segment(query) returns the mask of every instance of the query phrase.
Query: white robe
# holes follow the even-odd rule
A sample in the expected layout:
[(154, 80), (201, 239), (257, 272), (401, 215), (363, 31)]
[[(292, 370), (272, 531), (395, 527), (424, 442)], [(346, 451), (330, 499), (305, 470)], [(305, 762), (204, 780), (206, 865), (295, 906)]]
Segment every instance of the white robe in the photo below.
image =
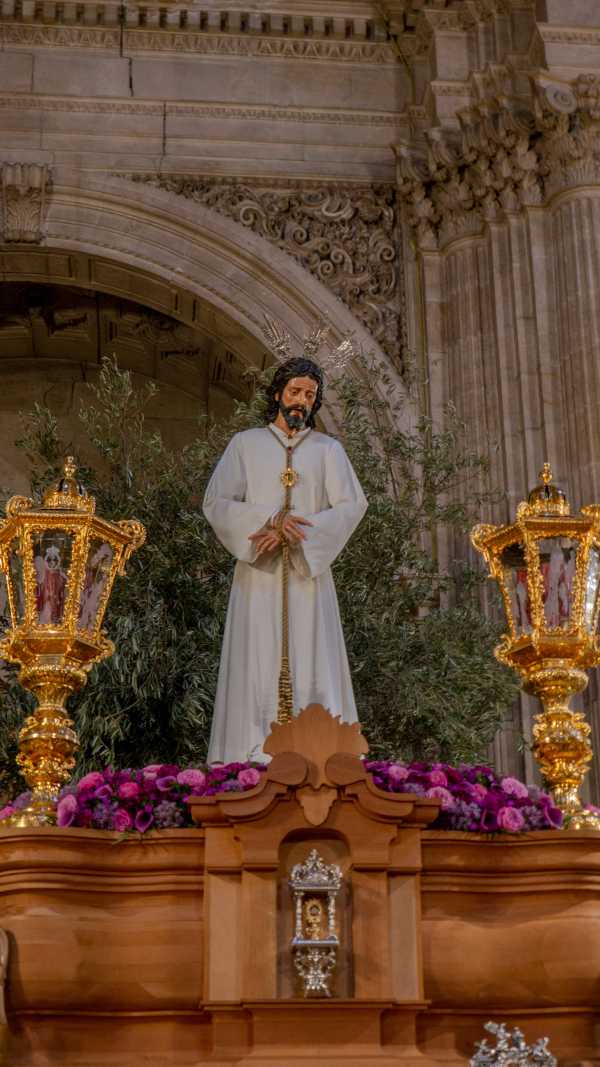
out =
[[(257, 557), (249, 535), (259, 530), (283, 505), (284, 491), (280, 478), (286, 464), (287, 435), (274, 427), (251, 429), (233, 436), (213, 474), (204, 499), (204, 514), (224, 547), (237, 559), (226, 621), (208, 759), (212, 762), (262, 758), (262, 746), (276, 717), (281, 650), (281, 551)], [(293, 437), (293, 466), (300, 477), (291, 494), (291, 510), (314, 524), (304, 528), (306, 540), (290, 551), (289, 612), (290, 665), (295, 712), (316, 701), (351, 723), (358, 720), (333, 579), (330, 567), (364, 514), (367, 502), (343, 448), (335, 439), (314, 430), (305, 430)]]

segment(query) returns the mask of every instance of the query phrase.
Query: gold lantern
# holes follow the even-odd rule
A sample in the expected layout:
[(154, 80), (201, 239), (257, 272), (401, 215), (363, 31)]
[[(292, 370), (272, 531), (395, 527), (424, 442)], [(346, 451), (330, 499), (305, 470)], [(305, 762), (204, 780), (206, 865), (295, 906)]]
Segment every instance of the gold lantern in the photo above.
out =
[(11, 819), (20, 826), (37, 825), (54, 821), (59, 789), (71, 776), (78, 739), (64, 706), (68, 697), (84, 685), (91, 667), (114, 652), (114, 646), (100, 629), (116, 573), (122, 574), (129, 556), (145, 542), (145, 527), (134, 519), (112, 523), (95, 516), (95, 501), (77, 480), (74, 460), (68, 457), (60, 480), (44, 493), (41, 507), (26, 497), (13, 496), (6, 505), (6, 518), (0, 525), (0, 568), (5, 581), (10, 623), (0, 644), (0, 657), (20, 665), (19, 682), (36, 695), (38, 706), (20, 731), (18, 763), (33, 795), (27, 808)]
[(583, 506), (580, 514), (572, 515), (564, 493), (553, 484), (550, 466), (546, 463), (540, 475), (541, 482), (518, 507), (516, 522), (506, 526), (479, 525), (470, 533), (473, 546), (484, 555), (492, 577), (499, 582), (509, 627), (496, 650), (496, 657), (520, 672), (524, 689), (540, 698), (544, 710), (535, 717), (533, 730), (534, 754), (547, 784), (573, 828), (590, 827), (600, 829), (600, 817), (582, 807), (578, 792), (592, 757), (589, 726), (582, 713), (569, 707), (570, 697), (587, 687), (586, 670), (600, 663), (600, 642), (597, 634), (600, 609), (600, 505)]

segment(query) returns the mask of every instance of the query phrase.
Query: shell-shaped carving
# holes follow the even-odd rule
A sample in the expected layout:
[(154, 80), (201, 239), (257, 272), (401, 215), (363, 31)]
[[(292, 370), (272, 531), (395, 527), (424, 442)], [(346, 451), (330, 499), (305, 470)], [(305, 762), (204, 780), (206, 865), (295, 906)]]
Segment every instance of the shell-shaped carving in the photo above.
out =
[(343, 723), (339, 716), (335, 717), (320, 704), (311, 704), (289, 722), (283, 724), (273, 723), (270, 733), (263, 746), (263, 751), (272, 756), (285, 752), (296, 752), (305, 757), (309, 764), (309, 782), (315, 788), (329, 781), (325, 766), (330, 756), (343, 753), (359, 757), (368, 753), (368, 744), (361, 732), (360, 723)]

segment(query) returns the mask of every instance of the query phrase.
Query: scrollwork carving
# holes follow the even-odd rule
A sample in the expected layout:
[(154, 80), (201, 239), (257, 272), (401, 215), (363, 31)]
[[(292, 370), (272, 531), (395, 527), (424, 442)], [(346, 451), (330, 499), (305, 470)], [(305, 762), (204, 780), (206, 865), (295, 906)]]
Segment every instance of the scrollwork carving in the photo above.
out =
[(48, 167), (44, 164), (12, 164), (4, 163), (0, 167), (2, 202), (2, 237), (5, 242), (38, 243), (42, 240), (42, 235), (45, 204), (50, 181)]
[(132, 180), (145, 182), (189, 198), (233, 219), (287, 252), (348, 306), (392, 358), (398, 363), (402, 334), (402, 292), (398, 258), (396, 192), (389, 186), (330, 186), (318, 188), (294, 187), (261, 187), (237, 181), (180, 176), (135, 175)]
[(429, 130), (420, 144), (404, 143), (396, 147), (399, 194), (405, 205), (407, 218), (422, 249), (438, 249), (460, 236), (481, 234), (485, 223), (500, 219), (527, 206), (546, 203), (552, 196), (569, 188), (600, 183), (600, 78), (591, 74), (580, 75), (574, 83), (558, 82), (541, 73), (532, 79), (534, 92), (530, 107), (526, 100), (507, 96), (501, 67), (481, 78), (482, 95), (471, 106), (460, 111), (461, 134), (439, 128)]

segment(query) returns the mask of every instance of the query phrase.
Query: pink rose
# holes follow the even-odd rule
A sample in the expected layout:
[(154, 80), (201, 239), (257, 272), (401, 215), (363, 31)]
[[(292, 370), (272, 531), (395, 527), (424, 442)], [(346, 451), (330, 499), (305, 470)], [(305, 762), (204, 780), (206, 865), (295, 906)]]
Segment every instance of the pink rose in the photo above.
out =
[(17, 809), (13, 805), (9, 804), (0, 809), (0, 820), (3, 820), (11, 816)]
[(114, 829), (119, 832), (124, 832), (132, 827), (132, 818), (126, 810), (122, 808), (118, 808), (114, 815), (113, 822)]
[(441, 786), (446, 787), (448, 784), (447, 776), (443, 771), (439, 770), (432, 770), (429, 774), (429, 780), (432, 786)]
[(442, 810), (448, 810), (454, 808), (454, 800), (450, 792), (442, 786), (437, 785), (430, 788), (425, 792), (425, 796), (440, 799)]
[(521, 830), (525, 824), (525, 819), (519, 810), (513, 807), (504, 806), (497, 812), (497, 818), (498, 826), (502, 829), (511, 832), (517, 832)]
[(529, 796), (529, 792), (528, 788), (525, 784), (514, 778), (510, 777), (507, 777), (502, 779), (500, 784), (503, 791), (509, 795), (517, 798), (524, 799)]
[(189, 768), (178, 773), (177, 778), (178, 783), (191, 788), (193, 794), (199, 795), (204, 790), (206, 782), (206, 775), (201, 771), (197, 769)]
[(139, 785), (135, 782), (131, 781), (125, 781), (118, 787), (118, 796), (121, 798), (130, 798), (138, 796), (140, 791)]
[(96, 789), (104, 784), (104, 778), (102, 774), (98, 772), (90, 772), (82, 777), (77, 784), (77, 792), (80, 792), (86, 789)]
[(66, 827), (71, 826), (74, 821), (77, 814), (78, 808), (77, 799), (73, 794), (68, 794), (60, 799), (57, 806), (57, 825), (60, 827)]
[(244, 789), (248, 789), (252, 788), (258, 784), (260, 780), (260, 772), (255, 768), (247, 768), (240, 771), (237, 776), (237, 780)]
[(387, 775), (389, 780), (392, 784), (396, 784), (406, 780), (409, 776), (409, 772), (407, 768), (397, 763), (391, 763), (387, 769)]
[(477, 803), (481, 803), (484, 799), (488, 792), (487, 788), (480, 783), (474, 783), (471, 787), (471, 796)]

